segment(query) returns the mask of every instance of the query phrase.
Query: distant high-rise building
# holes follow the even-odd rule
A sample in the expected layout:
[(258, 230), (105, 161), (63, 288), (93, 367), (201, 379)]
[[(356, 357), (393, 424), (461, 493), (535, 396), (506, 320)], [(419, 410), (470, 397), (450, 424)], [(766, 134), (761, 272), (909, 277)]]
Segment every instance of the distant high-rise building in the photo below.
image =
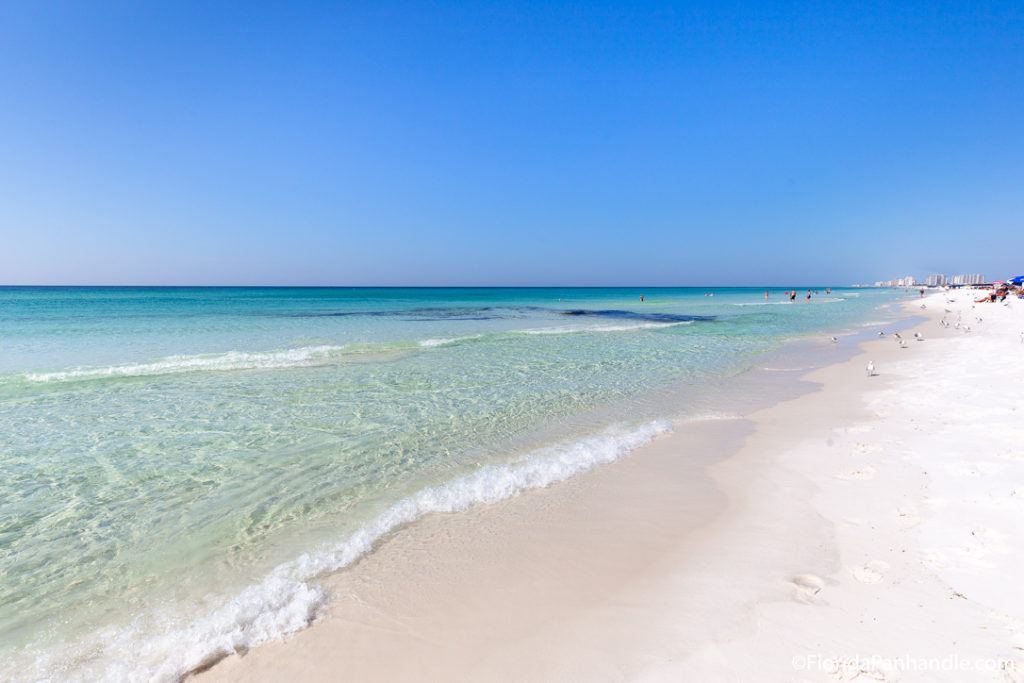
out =
[(927, 277), (926, 284), (929, 286), (942, 286), (947, 284), (947, 280), (945, 274), (934, 274)]
[(987, 282), (983, 274), (962, 274), (953, 276), (950, 280), (950, 284), (959, 285), (968, 285), (983, 284)]

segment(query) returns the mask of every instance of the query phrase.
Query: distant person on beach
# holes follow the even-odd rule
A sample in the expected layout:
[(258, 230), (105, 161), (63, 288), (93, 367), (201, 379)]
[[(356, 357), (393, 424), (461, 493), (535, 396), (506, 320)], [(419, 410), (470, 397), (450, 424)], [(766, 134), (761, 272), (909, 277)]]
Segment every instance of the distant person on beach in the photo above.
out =
[(766, 300), (769, 299), (769, 291), (766, 290), (765, 293), (765, 298)]
[(808, 290), (806, 297), (806, 301), (808, 301), (808, 303), (811, 299), (811, 290)]
[(923, 298), (925, 291), (923, 288), (919, 290), (920, 296), (920, 298)]
[(793, 302), (795, 301), (796, 294), (795, 290), (792, 290), (790, 293), (790, 301)]
[(644, 296), (642, 293), (640, 296), (640, 301), (643, 302), (644, 300)]
[(831, 292), (831, 288), (829, 287), (827, 287), (826, 292), (826, 294), (830, 294)]

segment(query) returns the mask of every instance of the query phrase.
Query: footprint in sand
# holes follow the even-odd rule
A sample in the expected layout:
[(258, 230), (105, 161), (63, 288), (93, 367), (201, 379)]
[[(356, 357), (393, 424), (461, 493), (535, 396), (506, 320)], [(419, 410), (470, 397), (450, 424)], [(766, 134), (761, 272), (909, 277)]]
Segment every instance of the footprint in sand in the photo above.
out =
[(885, 577), (885, 573), (889, 568), (889, 564), (878, 560), (869, 562), (864, 565), (852, 568), (850, 573), (860, 582), (866, 584), (876, 584), (882, 581)]
[(819, 595), (825, 584), (823, 579), (813, 574), (806, 573), (797, 575), (791, 578), (791, 583), (795, 588), (795, 597), (798, 601), (808, 603), (813, 603), (817, 601)]
[(921, 518), (914, 510), (909, 509), (897, 508), (897, 515), (901, 524), (906, 528), (914, 527), (921, 523)]
[(1014, 660), (1010, 660), (1002, 663), (1002, 670), (1007, 680), (1013, 683), (1024, 683), (1024, 666)]
[(862, 481), (871, 479), (875, 476), (876, 472), (875, 468), (868, 466), (859, 469), (837, 474), (836, 476), (841, 479), (848, 480), (857, 480)]

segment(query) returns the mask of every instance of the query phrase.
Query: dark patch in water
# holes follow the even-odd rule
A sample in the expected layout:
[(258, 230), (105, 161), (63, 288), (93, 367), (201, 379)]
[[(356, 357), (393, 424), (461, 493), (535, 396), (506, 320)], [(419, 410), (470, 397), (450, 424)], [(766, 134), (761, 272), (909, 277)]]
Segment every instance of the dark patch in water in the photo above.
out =
[(503, 307), (484, 306), (480, 307), (433, 307), (376, 311), (307, 311), (276, 313), (256, 313), (260, 315), (295, 317), (391, 317), (409, 321), (490, 320), (522, 317), (529, 312), (548, 310), (537, 307)]
[(714, 321), (713, 317), (650, 312), (638, 312), (622, 310), (562, 310), (533, 306), (465, 306), (463, 307), (424, 307), (407, 309), (356, 311), (331, 311), (261, 312), (256, 315), (297, 317), (390, 317), (412, 322), (425, 321), (474, 321), (519, 318), (540, 314), (545, 315), (590, 316), (611, 319), (662, 322)]
[(707, 321), (715, 320), (713, 316), (701, 316), (651, 312), (645, 313), (621, 310), (567, 310), (561, 311), (561, 315), (574, 316), (589, 316), (614, 319), (636, 320), (658, 322), (674, 322)]

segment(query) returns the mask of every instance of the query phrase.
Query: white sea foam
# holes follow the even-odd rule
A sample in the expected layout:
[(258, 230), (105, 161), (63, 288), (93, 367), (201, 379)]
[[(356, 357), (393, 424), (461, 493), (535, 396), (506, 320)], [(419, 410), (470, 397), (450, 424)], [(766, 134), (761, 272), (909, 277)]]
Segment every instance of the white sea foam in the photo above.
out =
[(265, 352), (248, 352), (232, 351), (216, 354), (172, 356), (147, 362), (76, 368), (62, 371), (24, 374), (27, 380), (35, 382), (59, 382), (83, 379), (97, 379), (111, 377), (145, 376), (182, 373), (200, 371), (217, 371), (292, 367), (309, 365), (324, 361), (346, 350), (344, 346), (322, 345), (285, 350)]
[(226, 602), (187, 625), (166, 625), (154, 633), (152, 627), (132, 626), (114, 633), (102, 633), (68, 651), (46, 653), (27, 669), (9, 673), (31, 679), (153, 681), (174, 681), (224, 656), (271, 641), (301, 629), (315, 620), (326, 599), (324, 590), (313, 582), (316, 578), (346, 566), (373, 549), (374, 544), (391, 531), (431, 513), (461, 512), (479, 504), (487, 504), (517, 496), (525, 490), (544, 487), (618, 458), (671, 429), (666, 421), (656, 421), (637, 426), (615, 426), (592, 436), (539, 449), (506, 464), (485, 465), (475, 471), (401, 499), (341, 543), (303, 555), (272, 570), (261, 582), (250, 586)]
[(482, 338), (484, 335), (480, 334), (467, 336), (448, 338), (433, 338), (419, 341), (419, 346), (424, 347), (434, 347), (450, 345), (463, 341), (478, 339)]

